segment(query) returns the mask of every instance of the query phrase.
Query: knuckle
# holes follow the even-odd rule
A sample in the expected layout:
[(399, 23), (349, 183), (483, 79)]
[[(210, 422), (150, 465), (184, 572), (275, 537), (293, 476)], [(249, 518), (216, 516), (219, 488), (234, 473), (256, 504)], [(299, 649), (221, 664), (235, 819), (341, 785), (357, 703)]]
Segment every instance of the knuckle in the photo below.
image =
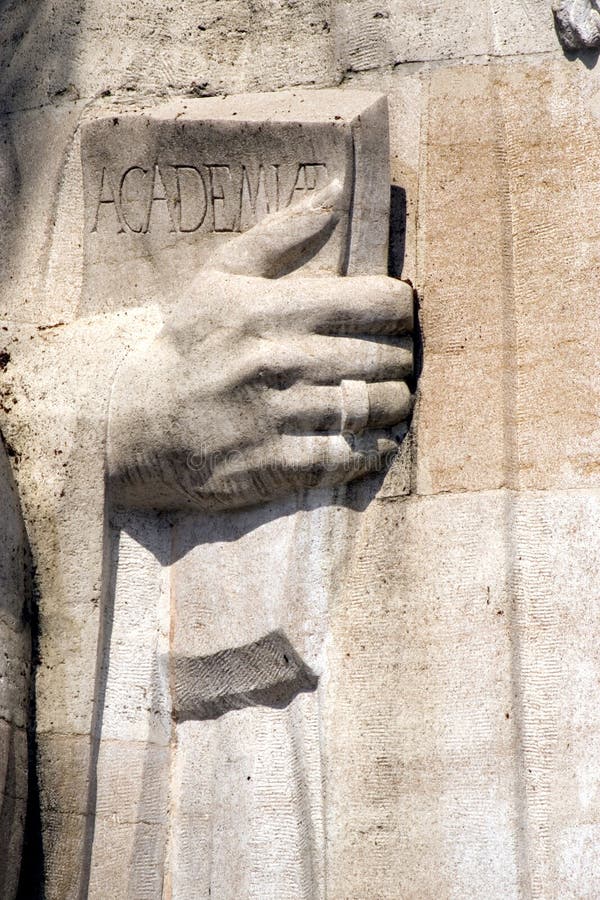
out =
[(246, 380), (254, 382), (275, 390), (284, 390), (293, 380), (299, 369), (299, 363), (294, 352), (280, 342), (262, 342), (258, 341), (246, 356), (243, 366)]
[(408, 281), (395, 276), (388, 276), (387, 279), (388, 284), (391, 291), (404, 297), (412, 298), (414, 290), (412, 284)]

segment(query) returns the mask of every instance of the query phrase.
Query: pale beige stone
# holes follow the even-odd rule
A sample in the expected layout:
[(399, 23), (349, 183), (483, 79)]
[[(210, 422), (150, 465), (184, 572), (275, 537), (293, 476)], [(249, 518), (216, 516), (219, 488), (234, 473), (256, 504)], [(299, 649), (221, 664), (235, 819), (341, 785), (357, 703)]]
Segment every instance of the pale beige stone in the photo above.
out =
[(5, 79), (3, 92), (10, 110), (49, 104), (61, 104), (111, 94), (131, 98), (133, 93), (150, 96), (186, 93), (192, 96), (260, 89), (271, 90), (302, 83), (330, 84), (333, 79), (330, 3), (325, 0), (305, 0), (281, 4), (263, 0), (251, 6), (241, 0), (230, 0), (217, 6), (210, 0), (181, 0), (165, 9), (148, 0), (108, 11), (102, 0), (82, 4), (76, 0), (67, 0), (58, 7), (45, 0), (28, 9), (17, 1), (8, 4), (4, 14), (2, 57)]
[[(597, 470), (593, 457), (598, 435), (594, 410), (597, 391), (596, 337), (597, 319), (589, 296), (597, 267), (596, 229), (599, 184), (593, 163), (597, 123), (585, 94), (592, 92), (581, 74), (561, 64), (468, 69), (440, 73), (432, 79), (425, 134), (423, 174), (419, 205), (421, 314), (425, 352), (417, 430), (417, 489), (422, 493), (515, 485), (527, 488), (597, 486)], [(584, 186), (573, 173), (584, 169), (588, 172)], [(568, 89), (573, 102), (565, 106), (560, 97)], [(525, 122), (521, 111), (526, 107), (532, 111)]]
[[(152, 389), (143, 391), (138, 378), (154, 368), (178, 328), (186, 354), (192, 332), (205, 341), (222, 315), (227, 328), (237, 309), (220, 301), (245, 295), (248, 314), (257, 309), (241, 336), (249, 339), (260, 320), (271, 329), (281, 306), (281, 326), (267, 336), (308, 355), (305, 385), (317, 384), (328, 396), (324, 437), (302, 438), (303, 429), (313, 430), (311, 401), (305, 389), (293, 418), (300, 437), (284, 436), (281, 450), (296, 466), (285, 479), (260, 480), (260, 495), (210, 482), (204, 494), (188, 491), (193, 507), (234, 506), (268, 500), (299, 486), (332, 485), (358, 476), (397, 444), (375, 430), (373, 448), (356, 439), (356, 453), (337, 431), (345, 421), (349, 430), (390, 426), (410, 412), (405, 401), (386, 412), (392, 384), (363, 385), (367, 413), (351, 411), (357, 379), (386, 380), (409, 374), (412, 360), (409, 340), (394, 346), (394, 336), (412, 327), (411, 289), (385, 277), (389, 195), (385, 105), (380, 96), (326, 95), (320, 108), (309, 94), (249, 98), (177, 104), (153, 116), (112, 116), (85, 124), (82, 154), (87, 202), (86, 241), (94, 241), (107, 163), (129, 149), (128, 138), (143, 135), (149, 159), (164, 136), (175, 153), (182, 149), (172, 123), (188, 129), (199, 146), (216, 123), (216, 149), (231, 151), (219, 129), (263, 153), (275, 142), (291, 172), (319, 163), (321, 149), (328, 152), (327, 185), (305, 184), (302, 197), (256, 223), (269, 208), (236, 229), (249, 231), (198, 260), (199, 276), (187, 276), (206, 310), (195, 326), (186, 321), (197, 307), (152, 295), (155, 302), (148, 310), (108, 311), (97, 289), (111, 269), (101, 253), (88, 253), (83, 296), (95, 296), (103, 314), (49, 326), (10, 327), (10, 393), (25, 400), (3, 426), (20, 453), (19, 474), (35, 540), (41, 591), (42, 661), (38, 675), (41, 798), (48, 897), (62, 897), (74, 891), (95, 897), (104, 887), (105, 872), (123, 840), (121, 823), (111, 824), (111, 795), (120, 783), (124, 796), (139, 798), (141, 823), (149, 782), (158, 791), (157, 808), (165, 821), (172, 766), (178, 765), (170, 716), (169, 630), (175, 639), (181, 610), (162, 570), (176, 561), (169, 531), (153, 519), (109, 520), (106, 516), (103, 475), (106, 423), (109, 418), (108, 467), (113, 501), (153, 507), (163, 501), (153, 486), (165, 478), (159, 467), (187, 436), (183, 425), (188, 402), (173, 402), (178, 389), (194, 384), (173, 365)], [(295, 694), (314, 691), (324, 641), (317, 633), (308, 649), (292, 629), (275, 648), (288, 646), (305, 675), (273, 709), (294, 705), (291, 714), (274, 712), (279, 744), (263, 734), (262, 760), (266, 780), (251, 809), (255, 836), (252, 891), (259, 897), (270, 884), (274, 891), (323, 890), (323, 835), (306, 844), (306, 832), (322, 827), (319, 707), (314, 697), (295, 700)], [(134, 839), (112, 875), (111, 890), (118, 896), (130, 891), (128, 870), (140, 871), (140, 889), (156, 891), (165, 853), (165, 831), (158, 823), (138, 844)], [(271, 507), (272, 528), (286, 535), (289, 547), (300, 553), (307, 534), (331, 533), (326, 509), (335, 497), (327, 492), (297, 522), (292, 514), (281, 529), (287, 501)], [(185, 883), (177, 875), (189, 869), (191, 819), (173, 817), (183, 858), (171, 848), (166, 879), (185, 895)], [(312, 258), (311, 241), (330, 226), (340, 233), (311, 276), (274, 278)], [(271, 807), (296, 821), (280, 845), (280, 862), (260, 872), (259, 860), (266, 847), (273, 848)], [(159, 468), (142, 472), (141, 491), (125, 494), (127, 454), (146, 445)], [(215, 844), (215, 853), (224, 859), (244, 843), (242, 820)], [(296, 743), (306, 728), (307, 782), (295, 788)], [(217, 384), (224, 359), (235, 360), (235, 342), (214, 358), (214, 376), (204, 367), (203, 391)], [(297, 456), (296, 445), (310, 455), (328, 444), (342, 457), (331, 467)], [(250, 701), (245, 729), (250, 739), (270, 702)], [(239, 428), (231, 450), (253, 445), (257, 406), (243, 435)], [(267, 755), (280, 765), (279, 788), (269, 791)], [(243, 573), (253, 545), (239, 541), (235, 549)], [(151, 241), (144, 252), (157, 254), (171, 240), (168, 229), (155, 248)], [(259, 677), (249, 694), (280, 689)], [(297, 610), (295, 628), (322, 631), (322, 625), (305, 622)], [(180, 291), (165, 269), (160, 276), (163, 290)], [(195, 470), (180, 458), (177, 478), (191, 478)], [(358, 341), (363, 332), (386, 335), (386, 343)], [(121, 782), (117, 761), (130, 755), (126, 782)], [(278, 440), (277, 420), (263, 413), (262, 428), (269, 426)], [(173, 748), (157, 768), (152, 759), (170, 743)], [(226, 414), (216, 422), (227, 441), (230, 427)], [(215, 890), (231, 893), (235, 880), (215, 883)], [(152, 417), (143, 421), (148, 396), (155, 397)], [(214, 286), (213, 312), (208, 311), (206, 287)], [(257, 630), (251, 609), (239, 621)], [(147, 290), (136, 291), (132, 276), (133, 302), (145, 300)], [(260, 558), (269, 535), (263, 529), (257, 549)], [(162, 319), (166, 324), (163, 345), (155, 343)], [(192, 519), (181, 530), (181, 540), (189, 540)], [(273, 631), (289, 627), (276, 613)], [(184, 505), (178, 496), (164, 504), (172, 509)], [(318, 570), (312, 579), (326, 601)], [(272, 348), (268, 365), (282, 367)], [(205, 847), (200, 863), (206, 865), (213, 851)], [(38, 455), (27, 450), (35, 441), (44, 451)], [(189, 639), (181, 650), (187, 657), (194, 649)], [(119, 298), (127, 300), (127, 288), (121, 280)], [(308, 584), (302, 584), (298, 595), (309, 598)], [(182, 629), (192, 634), (183, 608)], [(303, 811), (307, 802), (313, 810), (308, 823)], [(345, 280), (334, 277), (339, 270), (353, 274)], [(104, 132), (119, 129), (116, 143)], [(185, 453), (203, 448), (192, 440)], [(274, 449), (265, 441), (265, 462)], [(202, 552), (194, 564), (205, 570)], [(254, 510), (245, 527), (253, 531)], [(134, 255), (123, 272), (138, 264)], [(260, 307), (272, 305), (268, 318)], [(157, 135), (148, 138), (152, 121)], [(274, 267), (283, 258), (283, 273)]]
[[(567, 492), (490, 492), (373, 504), (365, 516), (355, 545), (371, 550), (351, 566), (332, 614), (330, 709), (328, 838), (330, 886), (334, 897), (363, 897), (366, 883), (377, 897), (481, 896), (522, 897), (531, 888), (541, 897), (593, 896), (597, 818), (597, 716), (592, 685), (597, 682), (596, 613), (588, 573), (598, 571), (598, 492)], [(425, 542), (436, 565), (424, 564), (422, 549)]]
[(520, 3), (503, 0), (475, 3), (470, 0), (458, 0), (452, 4), (440, 3), (435, 0), (364, 0), (358, 4), (352, 0), (339, 0), (336, 4), (336, 44), (342, 69), (351, 78), (356, 71), (375, 70), (410, 62), (421, 64), (443, 60), (460, 60), (478, 57), (548, 53), (560, 54), (554, 32), (551, 8), (545, 0), (524, 0)]

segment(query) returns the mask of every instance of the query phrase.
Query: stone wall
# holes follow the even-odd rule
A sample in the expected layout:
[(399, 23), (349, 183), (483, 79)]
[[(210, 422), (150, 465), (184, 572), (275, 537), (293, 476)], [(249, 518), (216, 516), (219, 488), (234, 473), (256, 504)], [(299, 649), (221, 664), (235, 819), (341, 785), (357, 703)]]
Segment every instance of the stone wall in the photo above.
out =
[[(83, 278), (80, 122), (97, 113), (167, 98), (302, 87), (365, 88), (389, 95), (392, 180), (398, 191), (391, 250), (392, 268), (415, 285), (419, 300), (424, 359), (411, 435), (411, 490), (393, 473), (378, 496), (357, 519), (352, 552), (343, 567), (329, 619), (330, 697), (328, 795), (328, 896), (333, 900), (420, 898), (557, 898), (597, 896), (600, 864), (599, 655), (600, 476), (597, 283), (600, 266), (600, 181), (596, 167), (600, 137), (600, 85), (595, 55), (565, 55), (558, 41), (548, 0), (460, 0), (452, 4), (421, 0), (147, 0), (109, 5), (98, 0), (3, 4), (0, 188), (1, 312), (4, 325), (19, 342), (60, 344), (62, 330), (76, 319)], [(88, 673), (69, 670), (69, 650), (94, 632), (102, 542), (90, 537), (103, 512), (79, 496), (80, 526), (67, 542), (59, 586), (55, 569), (64, 480), (55, 455), (69, 455), (73, 439), (65, 410), (52, 404), (52, 377), (28, 349), (15, 382), (45, 385), (30, 406), (26, 389), (2, 416), (2, 430), (19, 452), (16, 475), (38, 565), (41, 592), (39, 689), (42, 805), (46, 810), (46, 861), (55, 871), (51, 897), (73, 897), (67, 847), (72, 821), (87, 818), (73, 770), (85, 769), (92, 711)], [(84, 586), (68, 568), (75, 552), (90, 577)], [(74, 600), (63, 593), (69, 577), (76, 586)], [(68, 350), (52, 364), (71, 368)], [(324, 567), (332, 547), (320, 545)]]

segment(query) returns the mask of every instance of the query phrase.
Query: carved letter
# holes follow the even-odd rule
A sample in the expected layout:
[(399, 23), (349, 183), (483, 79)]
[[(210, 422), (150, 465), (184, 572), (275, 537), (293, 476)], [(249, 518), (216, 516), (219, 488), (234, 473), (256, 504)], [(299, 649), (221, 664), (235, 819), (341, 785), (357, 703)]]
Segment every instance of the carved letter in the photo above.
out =
[(171, 211), (171, 206), (158, 165), (155, 165), (151, 196), (148, 206), (146, 222), (144, 229), (144, 233), (149, 233), (151, 226), (151, 222), (153, 209), (156, 202), (164, 202), (169, 220), (169, 232), (175, 232), (176, 230)]
[(327, 182), (327, 167), (323, 164), (299, 164), (296, 177), (288, 203), (289, 205), (301, 198), (307, 193), (317, 190), (325, 186)]
[(243, 231), (255, 224), (272, 211), (267, 190), (265, 167), (261, 164), (258, 168), (258, 173), (254, 188), (252, 187), (247, 167), (242, 166), (242, 181), (240, 201), (239, 223), (238, 230)]
[[(174, 167), (177, 183), (177, 204), (179, 208), (178, 222), (179, 232), (190, 233), (197, 231), (204, 222), (208, 207), (207, 192), (203, 177), (199, 169), (194, 166), (184, 165), (175, 165)], [(196, 208), (196, 219), (191, 218), (191, 211)], [(184, 203), (184, 195), (189, 202)]]
[(207, 165), (210, 174), (211, 200), (213, 205), (214, 227), (214, 232), (232, 232), (234, 228), (237, 209), (232, 209), (231, 196), (232, 179), (230, 167), (226, 165)]
[[(136, 204), (140, 205), (143, 200), (138, 191), (138, 196), (124, 196), (125, 183), (127, 179), (128, 184), (133, 173), (141, 173), (142, 177), (141, 180), (143, 184), (148, 171), (139, 166), (132, 166), (123, 173), (121, 178), (119, 190), (119, 199), (122, 219), (130, 230), (135, 233), (142, 233), (144, 226), (143, 216), (140, 216), (139, 225), (130, 221), (125, 212), (129, 204)], [(144, 212), (142, 207), (140, 213)]]
[[(93, 225), (91, 231), (96, 233), (98, 226), (98, 222), (100, 210), (103, 205), (111, 205), (113, 206), (117, 222), (119, 226), (118, 233), (124, 233), (125, 229), (123, 226), (123, 222), (112, 179), (106, 168), (103, 166), (99, 194)], [(105, 195), (108, 190), (108, 196)]]
[(275, 197), (274, 210), (278, 211), (280, 207), (280, 185), (279, 164), (272, 164), (271, 169), (273, 170)]

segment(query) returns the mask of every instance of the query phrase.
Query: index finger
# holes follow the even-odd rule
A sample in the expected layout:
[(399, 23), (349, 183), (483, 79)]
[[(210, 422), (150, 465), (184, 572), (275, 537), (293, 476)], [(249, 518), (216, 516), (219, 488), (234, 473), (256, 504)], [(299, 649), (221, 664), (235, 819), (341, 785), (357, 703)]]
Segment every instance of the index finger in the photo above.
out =
[(327, 186), (298, 204), (272, 214), (240, 236), (231, 240), (216, 253), (207, 268), (227, 274), (250, 275), (273, 278), (299, 267), (326, 243), (344, 212), (342, 205), (343, 189), (339, 180), (335, 179)]
[(317, 276), (284, 278), (262, 292), (260, 304), (256, 311), (256, 316), (261, 325), (266, 326), (270, 323), (292, 326), (302, 332), (330, 335), (400, 335), (410, 333), (414, 325), (414, 293), (412, 287), (407, 283), (388, 276), (376, 275), (327, 278)]

